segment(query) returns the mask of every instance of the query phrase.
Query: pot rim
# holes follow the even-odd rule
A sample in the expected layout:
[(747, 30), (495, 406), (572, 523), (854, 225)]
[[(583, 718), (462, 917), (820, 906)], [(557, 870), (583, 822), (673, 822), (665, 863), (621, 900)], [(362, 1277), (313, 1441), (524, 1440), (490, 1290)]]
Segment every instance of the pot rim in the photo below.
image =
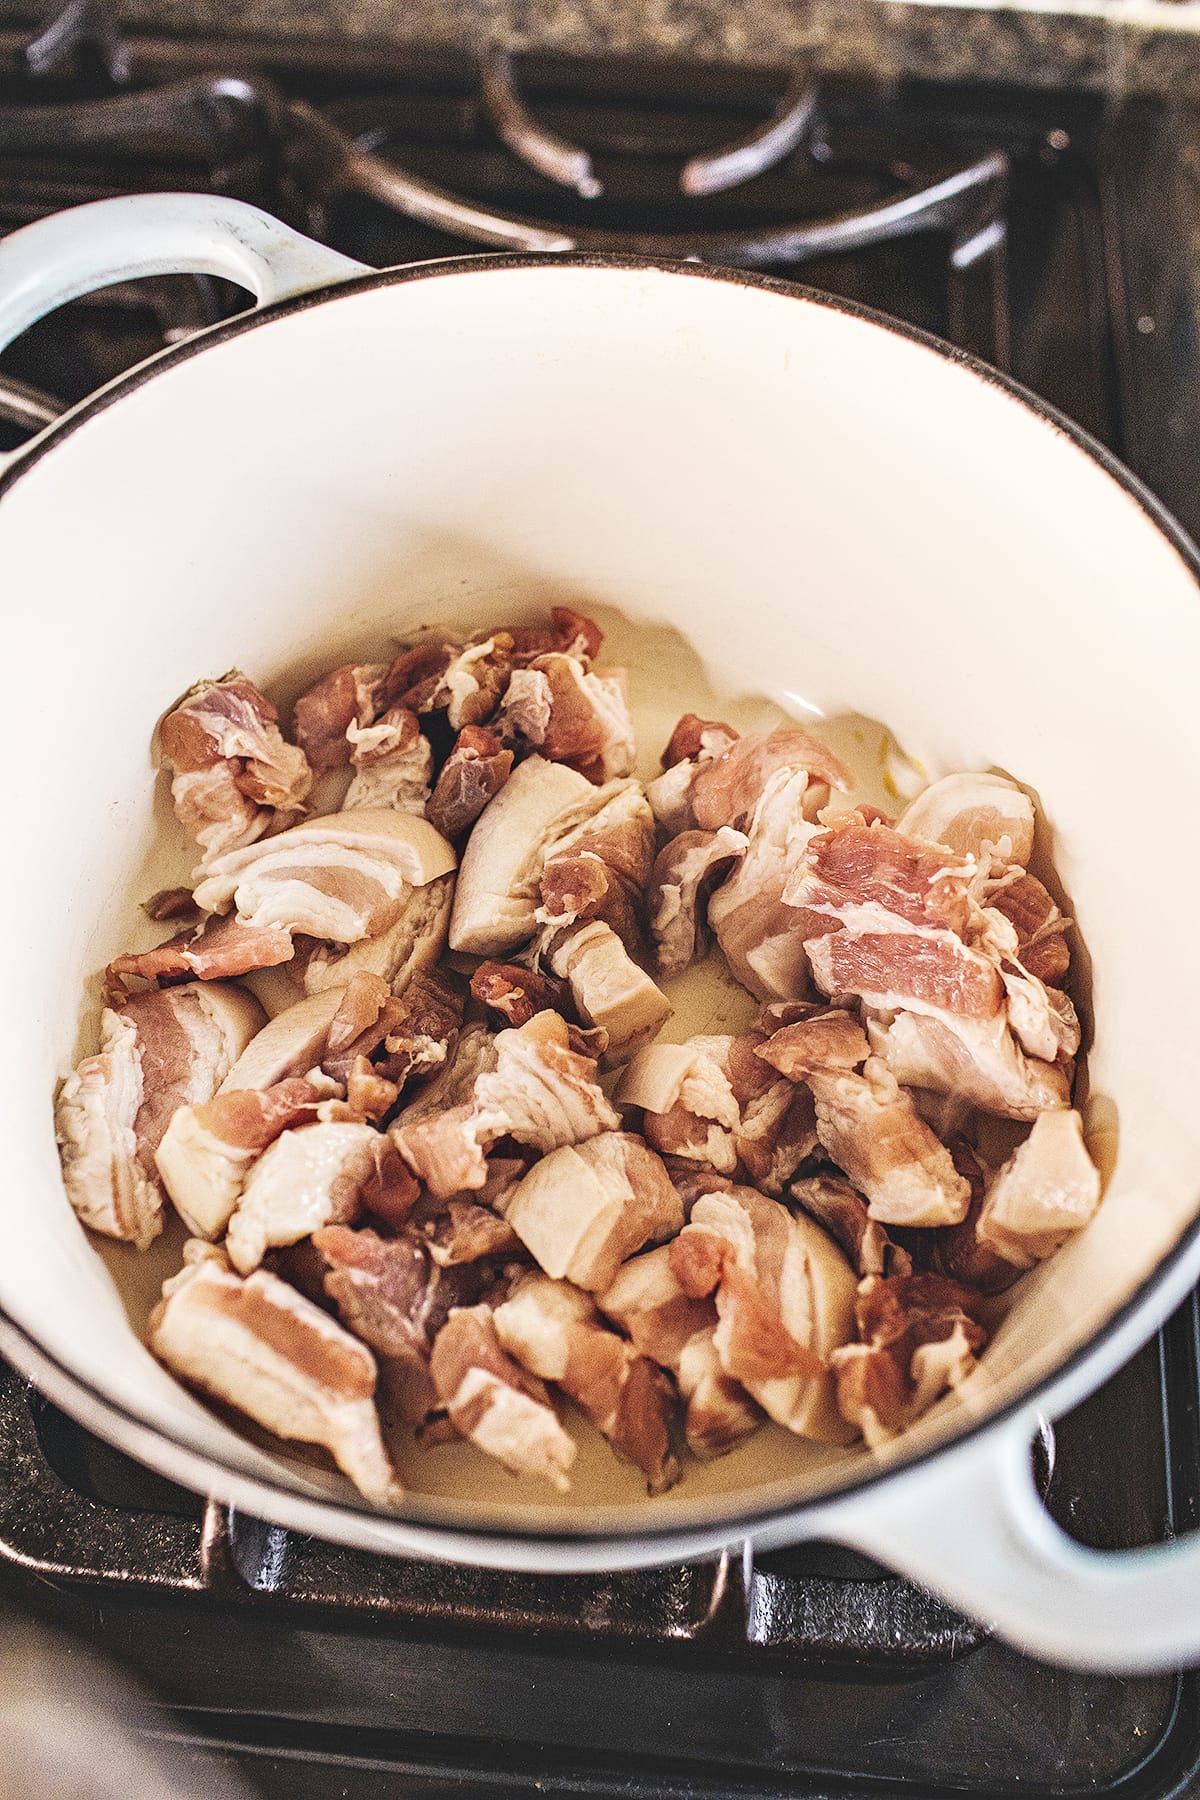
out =
[[(269, 1482), (201, 1451), (87, 1382), (0, 1307), (0, 1349), (21, 1372), (72, 1416), (145, 1463), (159, 1444), (177, 1460), (155, 1459), (155, 1466), (193, 1486), (202, 1478), (209, 1493), (253, 1495), (252, 1504), (279, 1494), (304, 1528), (360, 1543), (367, 1523), (410, 1539), (397, 1553), (438, 1554), (438, 1542), (519, 1546), (517, 1567), (537, 1545), (586, 1552), (588, 1547), (645, 1541), (662, 1550), (660, 1561), (671, 1560), (673, 1543), (693, 1554), (806, 1517), (926, 1465), (937, 1455), (975, 1444), (1075, 1383), (1086, 1365), (1122, 1334), (1133, 1335), (1142, 1313), (1149, 1319), (1143, 1342), (1160, 1321), (1153, 1296), (1170, 1269), (1200, 1247), (1200, 1209), (1190, 1224), (1104, 1324), (1049, 1372), (979, 1419), (968, 1420), (913, 1455), (858, 1468), (812, 1497), (714, 1516), (711, 1525), (656, 1523), (641, 1513), (610, 1531), (550, 1532), (518, 1523), (504, 1527), (428, 1523), (402, 1511), (386, 1513), (354, 1498), (317, 1497), (283, 1478)], [(1173, 548), (1200, 595), (1200, 552), (1187, 532), (1137, 475), (1093, 435), (1012, 377), (923, 329), (854, 301), (761, 272), (635, 255), (578, 252), (549, 255), (509, 253), (452, 257), (364, 272), (237, 315), (151, 356), (72, 408), (0, 471), (0, 499), (79, 428), (164, 370), (284, 317), (374, 289), (454, 276), (568, 268), (684, 277), (775, 294), (843, 315), (918, 346), (998, 390), (1069, 442), (1117, 484)], [(350, 1540), (345, 1531), (351, 1523), (361, 1528)]]

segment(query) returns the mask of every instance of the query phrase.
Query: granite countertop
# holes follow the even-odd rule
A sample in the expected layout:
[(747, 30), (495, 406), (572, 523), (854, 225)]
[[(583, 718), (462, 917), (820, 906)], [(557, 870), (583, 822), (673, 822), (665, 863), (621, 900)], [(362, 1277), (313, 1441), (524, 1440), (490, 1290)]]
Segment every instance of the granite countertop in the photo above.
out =
[[(298, 39), (343, 38), (393, 51), (403, 45), (478, 51), (489, 42), (568, 53), (679, 57), (777, 67), (809, 56), (830, 70), (861, 70), (938, 78), (965, 78), (1200, 96), (1200, 0), (1021, 0), (1015, 4), (979, 4), (977, 0), (590, 0), (244, 0), (233, 17), (226, 0), (190, 0), (185, 21), (175, 0), (113, 0), (119, 19), (143, 30), (193, 34), (214, 32)], [(46, 11), (29, 0), (0, 0), (0, 18), (38, 20)]]
[[(111, 0), (119, 20), (144, 31), (192, 35), (214, 33), (301, 40), (341, 38), (392, 53), (403, 45), (477, 52), (488, 42), (567, 53), (678, 57), (778, 67), (809, 56), (828, 69), (943, 78), (965, 78), (1200, 96), (1200, 0), (1020, 0), (1005, 5), (975, 0), (244, 0), (234, 16), (225, 0), (191, 0), (184, 16), (175, 0)], [(0, 0), (0, 19), (36, 24), (48, 10), (33, 0)]]

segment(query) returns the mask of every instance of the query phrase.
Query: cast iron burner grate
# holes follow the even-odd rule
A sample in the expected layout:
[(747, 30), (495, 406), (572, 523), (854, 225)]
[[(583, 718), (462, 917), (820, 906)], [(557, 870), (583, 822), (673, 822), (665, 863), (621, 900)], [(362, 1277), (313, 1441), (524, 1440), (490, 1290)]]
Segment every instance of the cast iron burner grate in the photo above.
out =
[[(1170, 118), (1150, 107), (1115, 119), (1080, 97), (949, 87), (875, 88), (796, 71), (762, 72), (550, 58), (466, 60), (323, 45), (123, 36), (96, 0), (78, 0), (45, 32), (0, 31), (0, 231), (89, 197), (168, 187), (218, 190), (259, 202), (366, 262), (393, 263), (493, 246), (638, 245), (772, 269), (922, 326), (1008, 370), (1116, 448), (1195, 532), (1200, 531), (1200, 365), (1183, 253)], [(216, 1742), (263, 1795), (511, 1794), (953, 1796), (1200, 1793), (1200, 1691), (1190, 1675), (1131, 1681), (1063, 1674), (1025, 1660), (914, 1587), (854, 1554), (824, 1544), (633, 1574), (546, 1579), (387, 1561), (306, 1539), (200, 1501), (104, 1447), (8, 1373), (0, 1382), (0, 1596), (80, 1635), (137, 1672), (175, 1709), (181, 1743)], [(1191, 1301), (1152, 1346), (1036, 1447), (1052, 1513), (1081, 1540), (1104, 1548), (1150, 1543), (1196, 1522), (1200, 1439), (1195, 1306)], [(0, 364), (0, 444), (5, 446), (146, 354), (240, 308), (237, 290), (184, 277), (125, 285), (65, 309), (27, 334)]]

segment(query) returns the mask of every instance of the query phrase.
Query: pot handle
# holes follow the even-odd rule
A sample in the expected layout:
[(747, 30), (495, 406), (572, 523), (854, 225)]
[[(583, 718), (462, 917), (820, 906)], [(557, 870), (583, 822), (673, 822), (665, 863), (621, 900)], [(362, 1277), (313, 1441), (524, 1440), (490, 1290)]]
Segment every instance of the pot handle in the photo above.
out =
[(193, 273), (225, 278), (252, 292), (256, 305), (281, 300), (364, 273), (368, 267), (303, 236), (255, 206), (219, 196), (193, 193), (167, 193), (111, 198), (65, 210), (18, 229), (0, 244), (0, 352), (44, 314), (84, 294), (126, 279), (165, 274)]
[(1200, 1659), (1200, 1532), (1160, 1545), (1124, 1551), (1099, 1551), (1082, 1546), (1060, 1529), (1044, 1506), (1035, 1485), (1030, 1446), (1040, 1420), (1027, 1414), (973, 1440), (837, 1506), (827, 1534), (870, 1554), (961, 1608), (1024, 1651), (1064, 1666), (1132, 1675), (1174, 1668)]

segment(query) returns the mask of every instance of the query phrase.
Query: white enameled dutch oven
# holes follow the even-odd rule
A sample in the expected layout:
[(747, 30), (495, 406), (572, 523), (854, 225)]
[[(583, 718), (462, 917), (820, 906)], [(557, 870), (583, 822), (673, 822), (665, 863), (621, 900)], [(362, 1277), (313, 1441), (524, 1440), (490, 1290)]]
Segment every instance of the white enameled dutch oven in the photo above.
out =
[[(1200, 935), (1197, 929), (1200, 629), (1196, 550), (1131, 477), (1077, 431), (984, 367), (858, 309), (762, 278), (628, 260), (472, 258), (376, 273), (298, 237), (254, 209), (203, 196), (110, 200), (34, 224), (0, 246), (0, 347), (58, 302), (123, 278), (172, 271), (208, 271), (250, 289), (260, 309), (190, 340), (125, 376), (7, 460), (0, 483), (0, 563), (5, 601), (3, 970), (0, 1350), (80, 1422), (174, 1479), (284, 1525), (376, 1551), (549, 1572), (614, 1569), (819, 1536), (862, 1547), (1047, 1658), (1132, 1671), (1200, 1656), (1200, 1541), (1101, 1555), (1069, 1542), (1043, 1510), (1030, 1473), (1031, 1436), (1121, 1366), (1200, 1278)], [(138, 1341), (135, 1253), (99, 1256), (67, 1206), (56, 1159), (50, 1099), (95, 1015), (95, 971), (127, 942), (172, 830), (148, 746), (153, 720), (193, 679), (238, 664), (285, 699), (319, 671), (447, 616), (475, 625), (537, 612), (556, 599), (683, 634), (723, 693), (770, 693), (793, 713), (857, 711), (885, 722), (929, 773), (999, 766), (1037, 789), (1091, 970), (1090, 1131), (1109, 1178), (1100, 1215), (1079, 1240), (1023, 1280), (978, 1373), (885, 1456), (806, 1445), (772, 1428), (652, 1501), (634, 1472), (585, 1442), (572, 1495), (548, 1502), (465, 1448), (413, 1454), (411, 1503), (399, 1517), (369, 1511), (338, 1477), (232, 1429), (173, 1381)], [(634, 672), (643, 697), (686, 655), (681, 643)]]

